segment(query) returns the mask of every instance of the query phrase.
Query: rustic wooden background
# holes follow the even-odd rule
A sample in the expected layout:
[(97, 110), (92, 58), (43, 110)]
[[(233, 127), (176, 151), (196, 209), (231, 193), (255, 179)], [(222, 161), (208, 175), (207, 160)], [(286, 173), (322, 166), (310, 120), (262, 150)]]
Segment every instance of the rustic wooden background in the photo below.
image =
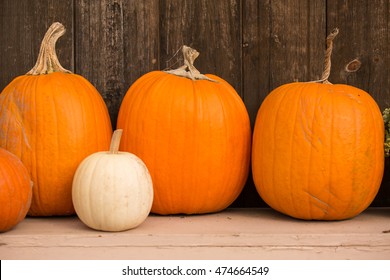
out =
[[(333, 51), (331, 83), (346, 83), (368, 91), (383, 109), (390, 105), (390, 39), (390, 0), (243, 0), (102, 0), (98, 1), (76, 0), (0, 0), (0, 91), (15, 77), (26, 73), (35, 63), (43, 35), (52, 22), (59, 21), (65, 25), (67, 32), (58, 42), (57, 51), (60, 61), (64, 67), (87, 78), (101, 93), (107, 104), (114, 126), (119, 107), (126, 90), (138, 77), (152, 70), (178, 67), (181, 62), (175, 53), (185, 43), (201, 52), (195, 66), (203, 73), (213, 73), (227, 80), (237, 91), (245, 102), (253, 125), (258, 108), (266, 95), (273, 89), (285, 83), (317, 79), (321, 76), (326, 35), (336, 26), (340, 29)], [(250, 177), (244, 191), (233, 205), (242, 207), (261, 206), (265, 205), (257, 195)], [(388, 161), (381, 189), (372, 206), (390, 206), (390, 161)]]

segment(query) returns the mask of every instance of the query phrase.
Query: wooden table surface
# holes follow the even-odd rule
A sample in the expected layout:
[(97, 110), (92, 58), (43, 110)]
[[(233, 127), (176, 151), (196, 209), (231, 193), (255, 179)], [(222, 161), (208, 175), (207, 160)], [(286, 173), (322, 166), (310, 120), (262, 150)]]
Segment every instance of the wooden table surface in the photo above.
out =
[(276, 259), (390, 259), (390, 208), (370, 208), (358, 216), (349, 220), (333, 222), (313, 221), (301, 221), (280, 214), (270, 209), (240, 208), (230, 208), (222, 212), (213, 214), (186, 216), (182, 215), (168, 216), (151, 215), (137, 228), (122, 232), (105, 232), (93, 230), (84, 225), (76, 216), (70, 217), (27, 218), (13, 229), (0, 235), (0, 260), (13, 259)]

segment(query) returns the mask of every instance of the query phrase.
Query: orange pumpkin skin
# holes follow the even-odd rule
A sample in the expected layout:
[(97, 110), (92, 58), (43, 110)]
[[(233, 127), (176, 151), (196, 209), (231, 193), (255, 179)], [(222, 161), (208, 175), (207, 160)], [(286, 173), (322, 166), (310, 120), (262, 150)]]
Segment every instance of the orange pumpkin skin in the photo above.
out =
[(30, 207), (32, 195), (31, 182), (27, 169), (17, 157), (4, 149), (0, 148), (0, 232), (8, 231), (24, 219)]
[(0, 95), (0, 147), (5, 148), (20, 158), (28, 170), (34, 184), (32, 205), (28, 214), (35, 216), (68, 215), (75, 213), (71, 196), (72, 179), (78, 165), (85, 157), (95, 152), (109, 149), (112, 129), (106, 105), (97, 90), (85, 79), (79, 75), (59, 72), (54, 73), (37, 75), (25, 75), (15, 78), (3, 91)]
[(364, 91), (351, 86), (313, 83), (291, 83), (277, 88), (268, 95), (259, 109), (254, 128), (252, 148), (252, 169), (254, 181), (258, 192), (264, 201), (275, 210), (296, 218), (311, 220), (340, 220), (354, 217), (367, 208), (376, 196), (381, 183), (384, 167), (384, 126), (381, 113), (376, 103), (369, 94)]
[(193, 80), (159, 71), (153, 71), (139, 78), (130, 88), (126, 94), (119, 111), (117, 127), (124, 129), (120, 149), (134, 153), (144, 161), (150, 172), (154, 187), (154, 200), (151, 212), (161, 214), (185, 214), (208, 213), (222, 210), (231, 204), (240, 193), (247, 179), (250, 161), (250, 147), (251, 135), (249, 117), (243, 102), (233, 88), (225, 81), (215, 75), (206, 75), (217, 81)]

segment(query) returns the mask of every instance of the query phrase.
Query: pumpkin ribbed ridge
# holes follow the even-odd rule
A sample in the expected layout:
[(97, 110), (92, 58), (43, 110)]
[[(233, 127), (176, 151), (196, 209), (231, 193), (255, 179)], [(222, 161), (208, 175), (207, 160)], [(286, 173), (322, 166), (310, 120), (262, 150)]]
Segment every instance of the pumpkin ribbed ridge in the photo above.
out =
[(30, 207), (32, 195), (31, 183), (29, 175), (27, 170), (20, 160), (16, 156), (1, 148), (0, 149), (0, 232), (8, 231), (24, 219)]
[(346, 85), (331, 85), (311, 83), (294, 83), (281, 86), (270, 93), (261, 106), (255, 124), (252, 149), (252, 168), (255, 185), (262, 199), (273, 208), (288, 215), (302, 219), (333, 220), (346, 219), (357, 215), (369, 206), (379, 189), (383, 174), (384, 162), (383, 146), (384, 132), (382, 116), (377, 105), (370, 95), (363, 91)]
[(194, 81), (189, 79), (158, 71), (154, 71), (147, 74), (136, 81), (128, 91), (122, 103), (118, 117), (117, 127), (123, 129), (123, 136), (121, 144), (121, 149), (135, 154), (143, 160), (151, 173), (155, 190), (152, 212), (164, 214), (184, 213), (188, 214), (213, 212), (222, 210), (232, 203), (240, 193), (245, 183), (249, 168), (250, 142), (250, 130), (249, 117), (243, 103), (233, 88), (224, 81), (216, 76), (207, 76), (218, 81), (198, 80)]
[(35, 186), (32, 203), (29, 214), (41, 216), (52, 215), (65, 215), (74, 214), (71, 196), (71, 186), (74, 173), (80, 161), (91, 153), (108, 149), (112, 130), (107, 109), (103, 100), (97, 91), (81, 76), (56, 72), (51, 74), (32, 76), (22, 76), (17, 78), (4, 89), (0, 96), (0, 132), (2, 136), (0, 140), (0, 147), (4, 147), (19, 157), (28, 169)]

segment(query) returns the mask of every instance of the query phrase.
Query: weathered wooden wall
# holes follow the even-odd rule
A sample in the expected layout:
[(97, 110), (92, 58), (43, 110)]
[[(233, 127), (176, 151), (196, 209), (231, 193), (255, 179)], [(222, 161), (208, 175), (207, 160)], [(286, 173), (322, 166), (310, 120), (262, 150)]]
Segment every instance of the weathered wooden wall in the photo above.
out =
[[(105, 99), (114, 125), (121, 101), (128, 87), (139, 77), (148, 71), (178, 66), (181, 62), (173, 55), (185, 43), (200, 51), (201, 55), (196, 62), (196, 67), (204, 73), (213, 73), (227, 80), (239, 93), (246, 105), (253, 125), (258, 108), (267, 94), (279, 85), (293, 81), (305, 81), (318, 79), (322, 72), (326, 36), (336, 26), (341, 32), (335, 40), (330, 81), (334, 83), (346, 83), (368, 91), (383, 109), (390, 105), (390, 40), (390, 0), (254, 0), (102, 0), (98, 1), (78, 0), (0, 0), (0, 91), (15, 77), (25, 73), (34, 65), (43, 35), (52, 22), (59, 21), (65, 25), (67, 32), (57, 43), (58, 56), (64, 67), (84, 76), (96, 87)], [(254, 190), (253, 183), (250, 178), (246, 187), (234, 206), (253, 206), (264, 205)], [(377, 206), (390, 205), (390, 164), (387, 163), (385, 175), (380, 192), (373, 205)]]

